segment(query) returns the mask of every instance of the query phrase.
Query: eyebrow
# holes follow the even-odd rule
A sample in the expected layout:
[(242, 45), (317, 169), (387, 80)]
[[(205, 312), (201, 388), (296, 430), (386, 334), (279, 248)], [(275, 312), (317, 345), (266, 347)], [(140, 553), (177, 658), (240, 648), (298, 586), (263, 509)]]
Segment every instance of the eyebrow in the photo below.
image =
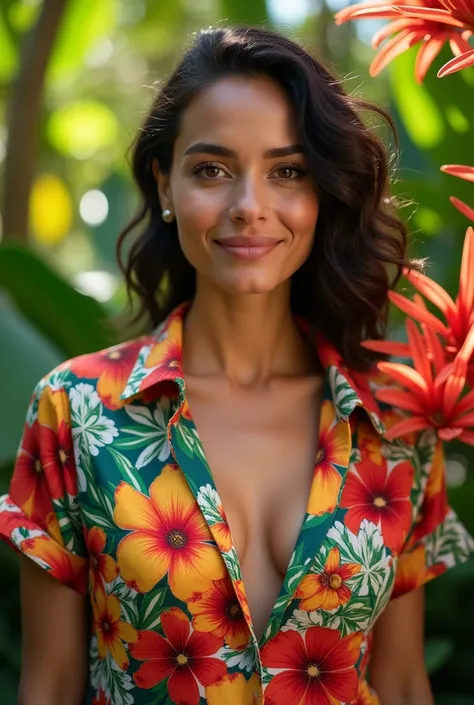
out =
[[(218, 144), (200, 142), (192, 145), (186, 150), (185, 155), (200, 153), (210, 154), (232, 158), (237, 158), (237, 153), (233, 150)], [(281, 147), (268, 149), (264, 152), (263, 158), (270, 159), (283, 157), (298, 153), (304, 153), (303, 146), (296, 144)]]

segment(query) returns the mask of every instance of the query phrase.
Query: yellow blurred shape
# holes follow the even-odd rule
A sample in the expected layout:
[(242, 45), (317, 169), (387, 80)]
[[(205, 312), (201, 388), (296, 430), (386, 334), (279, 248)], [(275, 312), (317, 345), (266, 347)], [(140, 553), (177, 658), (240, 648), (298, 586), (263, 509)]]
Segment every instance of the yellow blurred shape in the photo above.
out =
[(71, 198), (64, 182), (54, 174), (43, 174), (38, 178), (33, 186), (30, 203), (30, 224), (34, 237), (43, 244), (52, 245), (61, 241), (71, 229), (73, 217), (73, 206)]

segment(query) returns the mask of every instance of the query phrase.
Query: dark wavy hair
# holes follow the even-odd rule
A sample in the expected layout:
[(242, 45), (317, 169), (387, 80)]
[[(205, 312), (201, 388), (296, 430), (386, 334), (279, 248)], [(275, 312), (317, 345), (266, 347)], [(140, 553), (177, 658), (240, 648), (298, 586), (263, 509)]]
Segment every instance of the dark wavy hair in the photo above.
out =
[[(134, 321), (147, 317), (153, 327), (162, 321), (175, 306), (194, 297), (196, 284), (195, 271), (184, 256), (179, 243), (176, 223), (164, 223), (151, 162), (156, 158), (162, 172), (171, 170), (173, 149), (183, 112), (198, 93), (220, 79), (234, 75), (271, 77), (285, 92), (292, 109), (309, 168), (320, 193), (320, 208), (313, 248), (308, 259), (291, 279), (291, 310), (320, 330), (336, 347), (349, 367), (364, 371), (380, 356), (361, 347), (363, 339), (384, 339), (387, 329), (388, 291), (397, 284), (404, 266), (415, 266), (407, 258), (407, 229), (395, 210), (395, 204), (389, 193), (389, 157), (382, 141), (360, 116), (366, 112), (383, 118), (396, 140), (394, 123), (383, 109), (348, 95), (339, 81), (303, 48), (288, 38), (262, 28), (237, 26), (200, 31), (157, 97), (133, 147), (132, 170), (141, 193), (141, 204), (137, 214), (121, 233), (118, 243), (118, 259), (126, 280), (129, 299), (137, 295), (140, 307)], [(124, 243), (127, 235), (139, 227), (138, 236), (124, 257)]]

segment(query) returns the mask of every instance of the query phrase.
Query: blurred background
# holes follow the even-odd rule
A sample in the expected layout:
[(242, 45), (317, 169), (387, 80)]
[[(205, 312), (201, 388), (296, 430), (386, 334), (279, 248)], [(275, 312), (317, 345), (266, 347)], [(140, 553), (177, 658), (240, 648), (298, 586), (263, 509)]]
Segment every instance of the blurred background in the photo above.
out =
[[(117, 330), (108, 323), (124, 310), (126, 296), (114, 256), (117, 235), (134, 211), (136, 198), (127, 163), (127, 150), (156, 92), (195, 30), (219, 23), (266, 24), (300, 40), (345, 80), (347, 90), (386, 106), (396, 121), (400, 137), (401, 161), (394, 166), (395, 192), (407, 204), (402, 210), (412, 234), (412, 255), (430, 258), (429, 274), (455, 296), (457, 290), (462, 242), (468, 221), (448, 202), (450, 194), (472, 203), (472, 185), (439, 172), (440, 164), (474, 162), (473, 68), (439, 81), (434, 67), (421, 87), (414, 81), (414, 54), (403, 54), (377, 79), (368, 78), (368, 66), (374, 54), (369, 41), (380, 24), (371, 20), (335, 27), (333, 13), (350, 3), (343, 0), (55, 0), (0, 0), (0, 395), (0, 494), (7, 489), (30, 395), (36, 382), (60, 361), (131, 337), (136, 332), (122, 324)], [(436, 693), (436, 705), (473, 705), (474, 617), (474, 560), (430, 584), (427, 589), (427, 634), (426, 657)], [(20, 636), (17, 558), (3, 543), (0, 547), (0, 700), (3, 705), (15, 705), (20, 665)], [(474, 452), (453, 442), (447, 449), (448, 482), (452, 505), (474, 535)], [(393, 333), (399, 337), (401, 323), (394, 312)], [(452, 56), (446, 49), (436, 67)]]

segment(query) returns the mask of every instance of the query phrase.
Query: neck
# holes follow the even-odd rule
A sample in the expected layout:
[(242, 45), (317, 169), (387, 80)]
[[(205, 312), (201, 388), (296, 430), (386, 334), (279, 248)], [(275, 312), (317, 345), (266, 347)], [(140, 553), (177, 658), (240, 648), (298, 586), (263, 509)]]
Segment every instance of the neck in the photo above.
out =
[(184, 324), (183, 367), (185, 374), (198, 377), (225, 377), (229, 382), (242, 387), (264, 385), (274, 377), (307, 375), (314, 372), (315, 364), (293, 318), (290, 308), (290, 287), (288, 282), (268, 294), (232, 295), (200, 283)]

